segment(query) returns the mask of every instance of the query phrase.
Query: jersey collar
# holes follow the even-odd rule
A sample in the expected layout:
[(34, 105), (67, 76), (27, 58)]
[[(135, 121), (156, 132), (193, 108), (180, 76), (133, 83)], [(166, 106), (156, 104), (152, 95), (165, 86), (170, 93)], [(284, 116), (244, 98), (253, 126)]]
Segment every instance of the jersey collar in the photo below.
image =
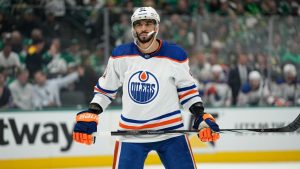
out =
[(163, 41), (159, 39), (155, 39), (159, 42), (159, 47), (154, 51), (150, 53), (144, 53), (140, 51), (136, 45), (135, 44), (135, 49), (140, 56), (141, 56), (145, 59), (149, 59), (151, 58), (158, 53), (161, 49), (163, 45)]

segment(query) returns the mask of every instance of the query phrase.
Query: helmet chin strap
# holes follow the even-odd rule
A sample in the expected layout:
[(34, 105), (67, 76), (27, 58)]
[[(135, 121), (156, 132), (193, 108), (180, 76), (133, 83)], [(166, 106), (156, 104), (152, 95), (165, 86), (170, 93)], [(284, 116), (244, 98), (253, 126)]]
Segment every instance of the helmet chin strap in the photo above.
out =
[[(135, 31), (132, 29), (132, 37), (133, 35), (135, 45), (141, 50), (146, 51), (148, 51), (154, 43), (157, 35), (158, 33), (159, 32), (152, 31), (148, 33), (148, 36), (150, 36), (154, 33), (156, 34), (154, 35), (151, 43), (148, 47), (144, 48), (142, 48), (142, 47), (138, 45), (138, 39)], [(157, 26), (158, 28), (158, 25)]]

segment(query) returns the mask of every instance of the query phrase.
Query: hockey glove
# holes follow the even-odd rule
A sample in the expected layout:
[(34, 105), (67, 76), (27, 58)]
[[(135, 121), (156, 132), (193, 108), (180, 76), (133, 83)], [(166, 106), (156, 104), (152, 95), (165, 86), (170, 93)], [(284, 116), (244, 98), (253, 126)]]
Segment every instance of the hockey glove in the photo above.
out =
[(209, 95), (216, 94), (217, 92), (217, 90), (215, 86), (214, 85), (210, 87), (209, 87), (207, 91), (208, 96)]
[(200, 102), (193, 104), (190, 108), (191, 113), (194, 115), (195, 119), (193, 124), (193, 128), (195, 129), (199, 129), (200, 130), (198, 134), (199, 139), (204, 142), (211, 141), (216, 141), (220, 138), (219, 131), (220, 130), (218, 125), (212, 115), (208, 114), (209, 113), (204, 113), (204, 108), (202, 103)]
[(87, 110), (82, 111), (78, 113), (77, 114), (76, 119), (76, 123), (73, 130), (73, 140), (80, 143), (90, 145), (94, 143), (95, 141), (95, 137), (91, 135), (95, 132), (97, 132), (98, 116), (102, 111), (102, 108), (97, 104), (93, 103), (89, 106), (91, 107)]

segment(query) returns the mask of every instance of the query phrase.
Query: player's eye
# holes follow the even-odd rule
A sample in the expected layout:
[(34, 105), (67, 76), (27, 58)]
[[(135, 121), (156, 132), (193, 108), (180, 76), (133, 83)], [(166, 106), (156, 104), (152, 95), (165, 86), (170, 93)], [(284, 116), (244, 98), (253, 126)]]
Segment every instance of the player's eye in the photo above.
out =
[(137, 21), (133, 23), (133, 25), (134, 27), (139, 26), (141, 26), (141, 22), (139, 21)]
[(152, 26), (154, 23), (150, 21), (148, 22), (146, 22), (146, 26)]

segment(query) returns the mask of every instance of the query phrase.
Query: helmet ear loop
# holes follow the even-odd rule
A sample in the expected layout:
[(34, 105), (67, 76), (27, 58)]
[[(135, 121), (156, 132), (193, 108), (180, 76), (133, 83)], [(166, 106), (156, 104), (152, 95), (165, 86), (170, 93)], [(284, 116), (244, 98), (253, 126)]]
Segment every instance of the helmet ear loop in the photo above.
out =
[(157, 30), (156, 32), (158, 33), (159, 29), (159, 24), (157, 23), (155, 27)]
[(155, 28), (156, 28), (154, 39), (155, 39), (159, 31), (159, 24), (156, 24)]
[(132, 27), (131, 31), (132, 35), (133, 38), (137, 38), (137, 34), (133, 27)]
[(138, 46), (139, 47), (137, 43), (138, 39), (137, 38), (137, 34), (133, 27), (131, 28), (131, 32), (134, 42), (134, 44)]

